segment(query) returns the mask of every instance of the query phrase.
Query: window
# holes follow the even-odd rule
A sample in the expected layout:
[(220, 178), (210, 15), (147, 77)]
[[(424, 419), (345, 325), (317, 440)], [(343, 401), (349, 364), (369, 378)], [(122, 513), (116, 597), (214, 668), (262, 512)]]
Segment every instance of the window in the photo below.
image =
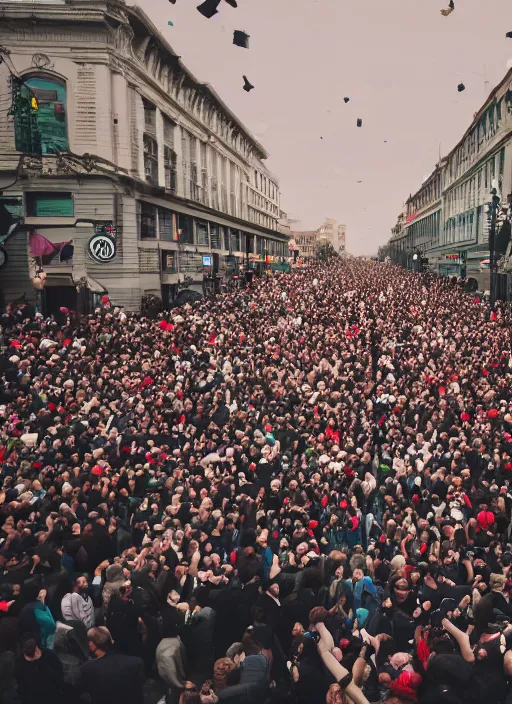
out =
[(162, 271), (165, 273), (176, 273), (178, 269), (177, 268), (177, 252), (171, 251), (162, 251)]
[(177, 188), (177, 156), (170, 146), (164, 146), (164, 166), (165, 188), (176, 194)]
[(215, 223), (210, 223), (209, 224), (211, 244), (211, 249), (222, 249), (221, 228)]
[(143, 201), (140, 205), (140, 219), (139, 230), (141, 239), (157, 239), (157, 211), (156, 207)]
[(163, 135), (164, 141), (167, 146), (174, 148), (174, 137), (175, 123), (169, 118), (165, 115), (163, 115)]
[(149, 101), (144, 100), (144, 117), (145, 131), (155, 134), (156, 130), (156, 110), (155, 106), (148, 102)]
[(65, 192), (26, 192), (26, 212), (28, 217), (73, 217), (74, 211), (73, 194)]
[(505, 154), (505, 149), (500, 150), (499, 161), (499, 177), (502, 177), (504, 172)]
[(224, 249), (229, 251), (231, 250), (230, 243), (230, 233), (229, 228), (223, 227), (221, 227), (221, 233), (223, 237), (224, 247)]
[(180, 272), (187, 273), (203, 273), (203, 255), (201, 254), (186, 252), (180, 252), (180, 264), (179, 268)]
[(178, 216), (178, 238), (181, 243), (190, 244), (194, 244), (193, 227), (193, 221), (191, 216), (185, 215), (180, 213)]
[(32, 77), (24, 80), (20, 79), (13, 79), (13, 107), (16, 150), (33, 154), (55, 154), (69, 150), (67, 131), (67, 106), (66, 85), (58, 80), (40, 77)]
[(240, 231), (233, 229), (230, 230), (231, 234), (231, 249), (234, 251), (240, 251), (241, 243)]
[(175, 215), (172, 211), (162, 208), (158, 209), (158, 223), (159, 235), (160, 239), (167, 241), (173, 241), (176, 239), (174, 231), (174, 223)]
[(149, 135), (145, 133), (143, 137), (144, 149), (144, 161), (145, 177), (148, 182), (153, 185), (158, 185), (158, 148), (156, 140)]
[(203, 246), (209, 246), (208, 223), (200, 220), (196, 220), (197, 244)]
[(200, 200), (200, 196), (198, 182), (197, 164), (192, 161), (190, 171), (190, 195), (191, 199), (196, 200)]

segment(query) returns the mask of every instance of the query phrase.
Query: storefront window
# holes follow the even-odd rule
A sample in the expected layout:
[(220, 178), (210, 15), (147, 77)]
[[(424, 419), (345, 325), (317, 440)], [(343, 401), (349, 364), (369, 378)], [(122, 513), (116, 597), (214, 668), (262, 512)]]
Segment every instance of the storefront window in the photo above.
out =
[(196, 222), (197, 244), (203, 246), (209, 246), (208, 223), (204, 221), (198, 220)]
[(146, 203), (140, 203), (140, 225), (139, 227), (141, 239), (157, 239), (156, 207)]
[(178, 214), (178, 235), (180, 243), (190, 244), (194, 244), (193, 227), (193, 222), (192, 217), (184, 214)]

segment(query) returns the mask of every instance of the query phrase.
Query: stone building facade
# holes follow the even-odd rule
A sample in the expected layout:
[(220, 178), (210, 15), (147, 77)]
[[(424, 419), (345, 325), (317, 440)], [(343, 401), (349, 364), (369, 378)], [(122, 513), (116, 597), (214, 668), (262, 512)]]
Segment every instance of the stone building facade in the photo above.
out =
[(333, 247), (336, 252), (343, 256), (346, 256), (346, 225), (338, 225), (337, 221), (331, 218), (325, 218), (324, 222), (318, 229), (311, 231), (292, 231), (292, 236), (295, 240), (300, 252), (301, 259), (311, 259), (315, 258), (319, 247), (329, 244)]
[(487, 214), (491, 200), (491, 189), (495, 186), (501, 199), (498, 230), (505, 237), (512, 218), (512, 69), (503, 79), (493, 90), (472, 121), (462, 138), (446, 157), (442, 158), (417, 192), (408, 198), (389, 241), (392, 260), (410, 268), (414, 253), (419, 252), (428, 259), (430, 268), (441, 274), (475, 278), (482, 289), (489, 288), (489, 268), (483, 263), (489, 258), (489, 226)]
[[(48, 313), (58, 304), (91, 310), (106, 291), (113, 303), (137, 311), (145, 294), (157, 295), (168, 305), (183, 286), (200, 290), (210, 278), (227, 276), (259, 260), (272, 261), (288, 254), (287, 236), (277, 229), (282, 215), (278, 180), (264, 165), (267, 153), (210, 86), (199, 82), (186, 68), (143, 11), (120, 0), (62, 0), (26, 2), (4, 0), (0, 28), (0, 114), (0, 210), (24, 221), (16, 233), (2, 243), (9, 259), (0, 272), (0, 291), (5, 303), (24, 293), (29, 300), (35, 296), (32, 281), (35, 271), (43, 268), (47, 279), (41, 300)], [(98, 263), (89, 254), (87, 245), (100, 223), (111, 223), (117, 236), (117, 254), (110, 263)], [(50, 261), (32, 257), (30, 232), (43, 235), (50, 243), (72, 243), (73, 256), (64, 260), (58, 253)]]

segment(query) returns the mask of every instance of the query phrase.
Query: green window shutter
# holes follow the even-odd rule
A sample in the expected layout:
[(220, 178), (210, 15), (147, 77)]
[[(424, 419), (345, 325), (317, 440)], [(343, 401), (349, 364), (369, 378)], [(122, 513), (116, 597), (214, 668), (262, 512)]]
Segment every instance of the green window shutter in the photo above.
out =
[(34, 217), (73, 217), (74, 213), (74, 207), (72, 193), (36, 193), (27, 193), (27, 215)]

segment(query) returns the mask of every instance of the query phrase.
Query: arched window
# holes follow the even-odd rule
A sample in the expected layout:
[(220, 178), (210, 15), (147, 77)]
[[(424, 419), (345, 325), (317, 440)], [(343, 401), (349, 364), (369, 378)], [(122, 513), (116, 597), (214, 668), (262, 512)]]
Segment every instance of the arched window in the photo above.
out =
[(69, 150), (67, 131), (67, 93), (65, 83), (57, 79), (38, 76), (22, 79), (14, 84), (13, 109), (15, 125), (16, 149), (21, 152), (41, 154), (54, 154)]

